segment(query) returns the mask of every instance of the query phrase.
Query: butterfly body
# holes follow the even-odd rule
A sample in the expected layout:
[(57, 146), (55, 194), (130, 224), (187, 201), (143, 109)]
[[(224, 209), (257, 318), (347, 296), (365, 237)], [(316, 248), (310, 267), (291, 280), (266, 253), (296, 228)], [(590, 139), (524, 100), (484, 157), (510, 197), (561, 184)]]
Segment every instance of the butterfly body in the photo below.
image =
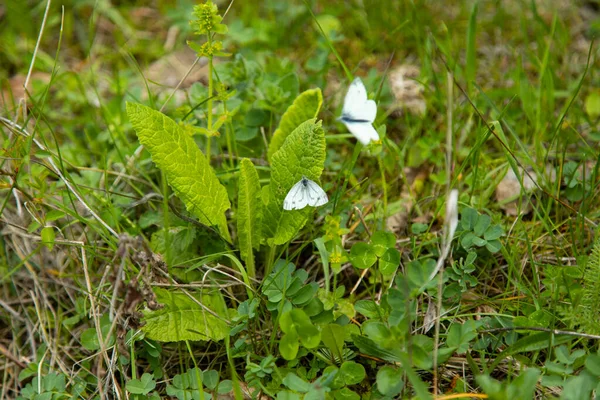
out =
[(350, 132), (364, 145), (369, 144), (372, 140), (376, 141), (379, 140), (379, 136), (372, 124), (374, 122), (377, 112), (377, 107), (374, 101), (368, 99), (366, 90), (360, 78), (356, 78), (351, 84), (345, 97), (341, 116), (337, 119), (343, 122)]
[(304, 208), (308, 205), (316, 207), (326, 204), (328, 201), (327, 195), (319, 185), (313, 181), (303, 176), (301, 180), (294, 185), (289, 191), (284, 200), (283, 206), (284, 210), (296, 210)]

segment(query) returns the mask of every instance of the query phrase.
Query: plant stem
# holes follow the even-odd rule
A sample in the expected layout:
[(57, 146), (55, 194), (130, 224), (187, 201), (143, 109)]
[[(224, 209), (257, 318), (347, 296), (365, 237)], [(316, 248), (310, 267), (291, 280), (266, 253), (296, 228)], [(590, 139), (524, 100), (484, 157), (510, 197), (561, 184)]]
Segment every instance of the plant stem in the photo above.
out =
[(172, 258), (170, 229), (169, 214), (169, 207), (168, 203), (169, 195), (169, 189), (168, 185), (167, 178), (164, 172), (161, 172), (161, 181), (163, 196), (162, 209), (163, 207), (163, 217), (165, 248), (165, 259), (167, 266), (167, 272), (171, 265)]
[[(229, 156), (229, 160), (230, 168), (232, 169), (235, 167), (233, 158), (235, 153), (237, 156), (237, 151), (233, 147), (233, 142), (232, 138), (233, 130), (233, 126), (229, 117), (226, 126), (226, 139)], [(226, 101), (223, 101), (223, 109), (226, 115), (228, 111)]]
[(338, 194), (335, 199), (332, 214), (336, 216), (335, 212), (341, 197), (345, 192), (349, 180), (352, 175), (352, 172), (356, 163), (361, 150), (363, 146), (358, 142), (355, 145), (353, 152), (352, 159), (349, 166), (346, 170), (346, 174), (344, 175), (342, 189)]
[(382, 225), (385, 226), (385, 222), (387, 215), (387, 185), (385, 175), (385, 169), (383, 163), (383, 156), (381, 153), (377, 158), (382, 180), (383, 194), (383, 216)]
[[(207, 113), (207, 128), (209, 135), (207, 138), (207, 142), (206, 155), (208, 162), (210, 165), (211, 152), (212, 132), (212, 118), (213, 98), (212, 100), (213, 92), (213, 57), (211, 53), (208, 57), (208, 92)], [(211, 35), (208, 31), (207, 38), (210, 47), (212, 46)]]
[(275, 257), (276, 245), (274, 245), (269, 248), (267, 259), (266, 266), (264, 273), (264, 277), (268, 276), (271, 272), (273, 267), (274, 259)]

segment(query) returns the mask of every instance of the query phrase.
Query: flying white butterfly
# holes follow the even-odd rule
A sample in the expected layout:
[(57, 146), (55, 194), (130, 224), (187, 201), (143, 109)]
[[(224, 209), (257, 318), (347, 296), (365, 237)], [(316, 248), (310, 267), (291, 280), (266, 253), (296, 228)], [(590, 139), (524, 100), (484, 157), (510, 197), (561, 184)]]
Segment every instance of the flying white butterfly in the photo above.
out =
[(319, 185), (313, 181), (303, 176), (302, 179), (293, 186), (285, 197), (283, 205), (284, 210), (293, 210), (302, 209), (308, 205), (315, 207), (321, 206), (327, 203), (328, 199), (327, 195)]
[(379, 136), (372, 124), (374, 122), (377, 112), (377, 107), (375, 101), (368, 99), (366, 90), (360, 78), (356, 78), (351, 84), (345, 97), (342, 114), (338, 119), (343, 122), (350, 132), (364, 145), (368, 145), (371, 140), (379, 141)]

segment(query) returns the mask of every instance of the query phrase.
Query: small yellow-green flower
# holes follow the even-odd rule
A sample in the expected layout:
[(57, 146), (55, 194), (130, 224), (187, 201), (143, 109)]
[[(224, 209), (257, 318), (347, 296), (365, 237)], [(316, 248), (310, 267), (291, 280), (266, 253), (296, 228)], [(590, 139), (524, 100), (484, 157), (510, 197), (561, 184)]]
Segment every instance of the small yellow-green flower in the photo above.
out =
[(221, 41), (206, 42), (201, 45), (188, 41), (188, 45), (196, 52), (198, 57), (205, 57), (212, 58), (216, 56), (228, 56), (231, 54), (222, 52), (223, 45)]
[(227, 33), (227, 26), (220, 23), (222, 18), (218, 13), (218, 7), (210, 1), (208, 1), (204, 4), (198, 5), (194, 7), (193, 16), (194, 14), (195, 19), (189, 22), (194, 29), (194, 34), (201, 35), (215, 33), (223, 34)]

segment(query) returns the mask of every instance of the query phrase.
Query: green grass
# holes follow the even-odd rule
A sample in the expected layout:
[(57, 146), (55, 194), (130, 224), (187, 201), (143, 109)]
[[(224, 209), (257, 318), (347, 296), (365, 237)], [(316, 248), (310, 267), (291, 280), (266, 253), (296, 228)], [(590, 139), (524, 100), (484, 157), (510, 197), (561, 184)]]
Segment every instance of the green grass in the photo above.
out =
[[(206, 398), (228, 392), (232, 398), (322, 399), (451, 398), (590, 398), (600, 378), (599, 249), (600, 88), (597, 36), (600, 16), (588, 3), (391, 1), (363, 2), (266, 1), (256, 5), (220, 3), (211, 25), (192, 25), (194, 2), (183, 0), (139, 3), (80, 2), (52, 3), (45, 18), (46, 2), (8, 1), (0, 15), (0, 140), (0, 361), (0, 398), (124, 398)], [(150, 132), (159, 134), (156, 144), (140, 146), (140, 129), (150, 122), (132, 118), (125, 102), (143, 104), (177, 122), (172, 135), (184, 134), (206, 157), (210, 165), (181, 170), (185, 156), (154, 164), (167, 142), (158, 124)], [(287, 238), (278, 230), (287, 216), (272, 208), (284, 186), (295, 180), (285, 170), (314, 174), (329, 197), (329, 204), (292, 218), (301, 228)], [(321, 134), (318, 125), (307, 124), (279, 158), (268, 148), (278, 126), (287, 137), (299, 124), (283, 129), (282, 116), (299, 95), (315, 87), (322, 91), (322, 105), (313, 99), (298, 106), (297, 115), (318, 115), (326, 142), (324, 166), (298, 164), (291, 154), (319, 152), (306, 138)], [(363, 148), (337, 120), (349, 82), (357, 75), (379, 107), (375, 124), (383, 140)], [(226, 213), (190, 208), (188, 199), (199, 191), (177, 183), (175, 178), (212, 171), (231, 205)], [(458, 189), (459, 225), (440, 273), (429, 279), (442, 252), (447, 192)], [(183, 79), (196, 58), (185, 42), (211, 57)], [(511, 171), (517, 174), (503, 196), (499, 195)], [(240, 188), (263, 197), (248, 201)], [(203, 189), (218, 198), (213, 186)]]

